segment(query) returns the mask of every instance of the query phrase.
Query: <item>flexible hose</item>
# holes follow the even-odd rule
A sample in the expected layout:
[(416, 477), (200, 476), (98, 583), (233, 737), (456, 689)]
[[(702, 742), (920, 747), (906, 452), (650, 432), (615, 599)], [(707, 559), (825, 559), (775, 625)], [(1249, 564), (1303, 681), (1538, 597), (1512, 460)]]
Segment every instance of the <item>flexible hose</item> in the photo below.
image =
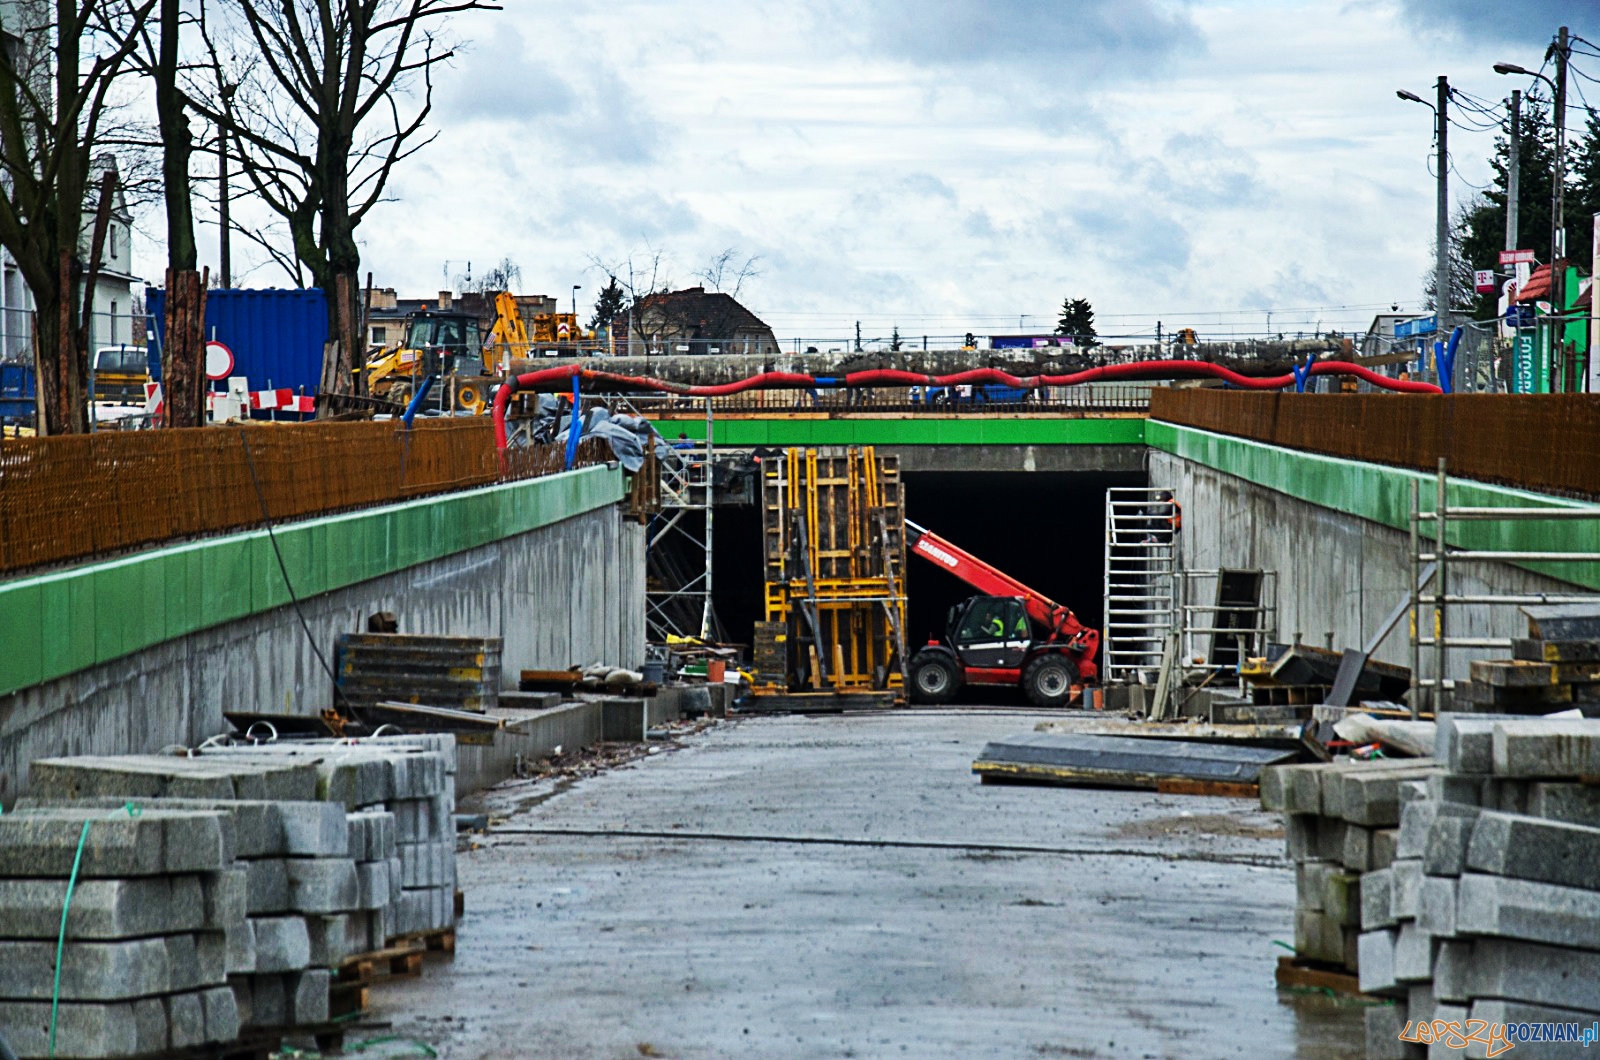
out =
[[(53, 1059), (56, 1054), (56, 1044), (63, 958), (69, 912), (90, 828), (96, 818), (90, 818), (83, 823), (65, 893), (58, 936), (52, 993), (48, 1043), (48, 1056)], [(130, 801), (118, 810), (112, 812), (108, 817), (125, 811), (130, 817), (138, 817), (142, 812), (142, 806)]]
[[(1295, 385), (1294, 373), (1263, 377), (1247, 376), (1217, 364), (1197, 361), (1148, 360), (1087, 369), (1076, 373), (1017, 376), (996, 368), (979, 368), (938, 376), (893, 369), (871, 369), (832, 377), (790, 372), (765, 372), (727, 383), (697, 385), (674, 382), (647, 376), (630, 376), (570, 364), (512, 376), (496, 390), (492, 411), (497, 449), (504, 450), (508, 443), (505, 420), (510, 401), (520, 391), (571, 390), (579, 379), (591, 390), (616, 389), (639, 392), (657, 392), (690, 397), (721, 397), (758, 389), (808, 389), (845, 387), (998, 385), (1028, 390), (1054, 386), (1065, 387), (1100, 381), (1136, 381), (1187, 378), (1215, 378), (1242, 389), (1279, 390)], [(1407, 393), (1441, 394), (1439, 386), (1421, 381), (1392, 379), (1349, 361), (1316, 361), (1307, 368), (1308, 375), (1350, 375), (1386, 390)]]

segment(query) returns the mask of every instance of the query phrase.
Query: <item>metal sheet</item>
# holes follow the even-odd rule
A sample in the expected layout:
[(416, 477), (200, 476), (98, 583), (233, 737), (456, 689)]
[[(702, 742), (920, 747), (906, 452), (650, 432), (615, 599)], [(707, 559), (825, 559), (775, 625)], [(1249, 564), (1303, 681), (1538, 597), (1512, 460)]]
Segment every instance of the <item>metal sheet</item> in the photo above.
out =
[(972, 766), (978, 775), (1037, 780), (1052, 783), (1083, 783), (1150, 788), (1170, 778), (1227, 783), (1255, 783), (1264, 766), (1297, 759), (1299, 751), (1238, 745), (1116, 736), (1033, 732), (988, 743)]
[[(216, 289), (206, 292), (205, 338), (226, 344), (235, 356), (235, 374), (249, 378), (251, 389), (287, 388), (315, 395), (320, 382), (324, 346), (328, 339), (327, 302), (320, 288), (298, 289)], [(152, 379), (160, 380), (159, 348), (164, 339), (164, 289), (153, 288), (146, 291), (146, 304), (151, 323), (150, 347)]]

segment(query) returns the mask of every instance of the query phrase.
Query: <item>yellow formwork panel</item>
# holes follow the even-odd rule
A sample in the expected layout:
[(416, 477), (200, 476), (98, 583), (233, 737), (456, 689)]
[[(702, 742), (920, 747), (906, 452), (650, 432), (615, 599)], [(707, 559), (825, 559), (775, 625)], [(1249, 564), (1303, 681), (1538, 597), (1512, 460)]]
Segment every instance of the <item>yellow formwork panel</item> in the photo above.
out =
[(829, 449), (790, 449), (764, 465), (762, 489), (766, 620), (784, 624), (789, 664), (788, 690), (882, 691), (903, 688), (905, 662), (904, 513), (897, 458), (878, 456), (870, 446)]

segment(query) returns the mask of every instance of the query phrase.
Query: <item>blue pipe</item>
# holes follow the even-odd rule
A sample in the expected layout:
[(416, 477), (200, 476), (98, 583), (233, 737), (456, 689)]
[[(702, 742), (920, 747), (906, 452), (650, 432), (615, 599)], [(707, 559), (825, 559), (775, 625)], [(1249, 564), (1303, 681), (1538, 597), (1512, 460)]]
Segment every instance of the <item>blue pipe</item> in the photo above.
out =
[(413, 396), (403, 416), (403, 421), (408, 431), (412, 426), (416, 413), (421, 406), (432, 386), (436, 377), (431, 375), (425, 377), (421, 385)]
[(1448, 394), (1453, 393), (1453, 368), (1458, 346), (1465, 330), (1462, 326), (1456, 326), (1451, 334), (1447, 344), (1435, 341), (1435, 365), (1438, 377), (1438, 385), (1443, 393)]
[(568, 431), (568, 435), (565, 458), (565, 470), (570, 470), (574, 467), (582, 428), (582, 423), (580, 417), (580, 377), (575, 373), (572, 377), (572, 411)]

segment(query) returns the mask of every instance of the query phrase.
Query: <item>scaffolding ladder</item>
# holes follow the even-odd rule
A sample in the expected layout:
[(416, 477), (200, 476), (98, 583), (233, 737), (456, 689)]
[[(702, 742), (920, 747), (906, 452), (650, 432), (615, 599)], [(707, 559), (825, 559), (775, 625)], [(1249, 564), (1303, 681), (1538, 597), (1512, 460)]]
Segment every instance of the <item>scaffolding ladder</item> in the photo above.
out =
[(1106, 490), (1104, 580), (1103, 680), (1153, 684), (1159, 675), (1165, 646), (1176, 625), (1175, 573), (1178, 567), (1178, 507), (1167, 489), (1117, 487)]
[[(1411, 480), (1409, 529), (1411, 560), (1410, 586), (1411, 717), (1419, 717), (1426, 696), (1428, 706), (1436, 712), (1445, 706), (1444, 693), (1455, 685), (1448, 675), (1450, 649), (1511, 648), (1511, 638), (1452, 635), (1449, 617), (1451, 605), (1496, 606), (1583, 602), (1600, 602), (1596, 594), (1492, 593), (1451, 592), (1450, 566), (1464, 562), (1539, 563), (1600, 563), (1600, 552), (1520, 551), (1485, 549), (1452, 549), (1448, 543), (1452, 523), (1578, 520), (1595, 521), (1600, 518), (1600, 508), (1590, 505), (1567, 507), (1479, 507), (1450, 505), (1446, 459), (1438, 459), (1433, 509), (1422, 510), (1421, 479)], [(1423, 658), (1432, 657), (1431, 676), (1423, 677)], [(1430, 580), (1424, 566), (1433, 565), (1432, 592), (1425, 591)]]

